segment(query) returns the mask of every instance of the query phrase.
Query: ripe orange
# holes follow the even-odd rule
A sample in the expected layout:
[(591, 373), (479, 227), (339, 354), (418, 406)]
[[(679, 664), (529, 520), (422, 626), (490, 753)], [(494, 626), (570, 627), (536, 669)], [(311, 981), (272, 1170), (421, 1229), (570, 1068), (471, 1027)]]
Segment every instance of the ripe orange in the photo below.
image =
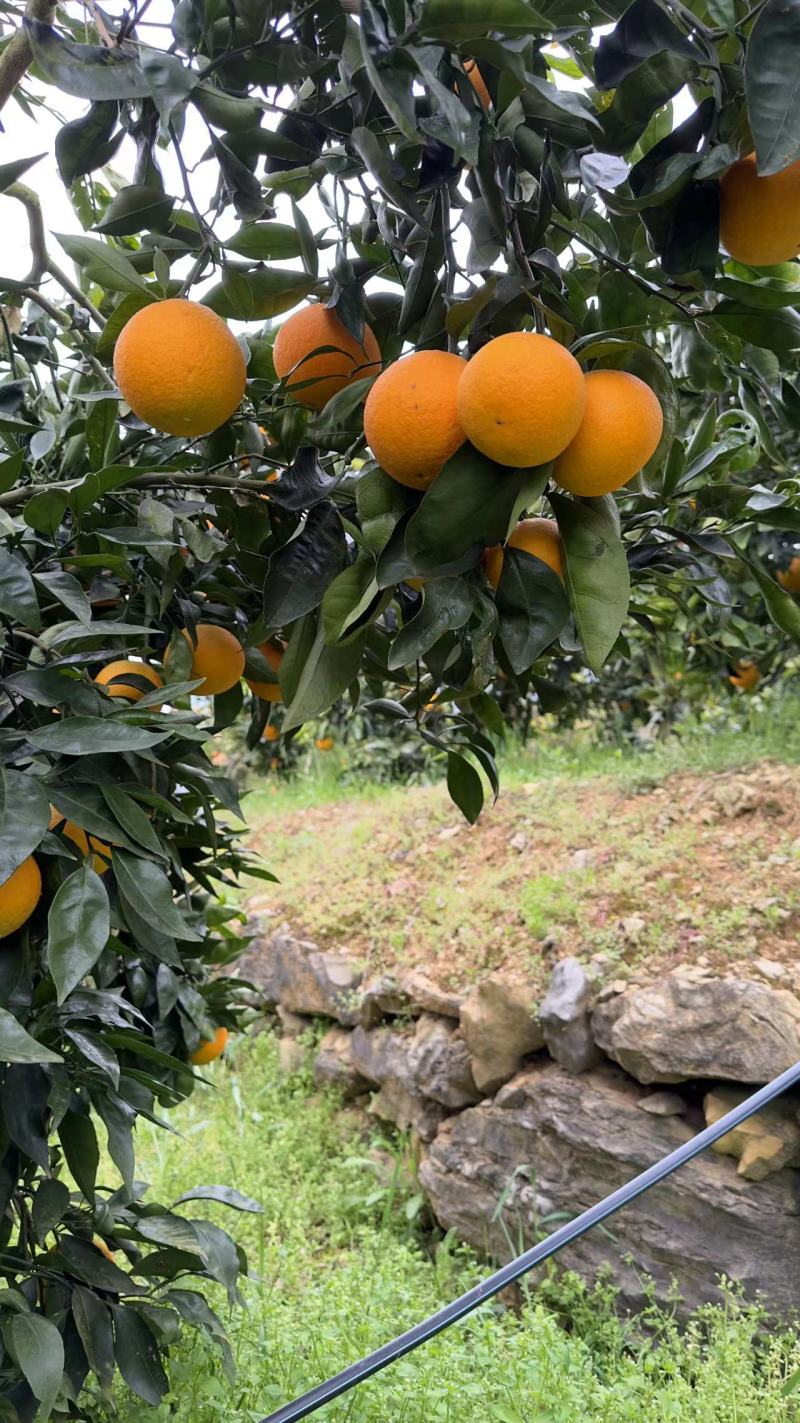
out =
[(773, 176), (761, 177), (757, 175), (755, 154), (751, 154), (733, 165), (720, 179), (720, 232), (721, 242), (731, 257), (743, 263), (756, 266), (776, 264), (793, 259), (800, 251), (800, 159)]
[[(305, 307), (293, 314), (280, 326), (275, 339), (273, 351), (275, 370), (279, 377), (287, 379), (287, 386), (297, 401), (314, 409), (321, 409), (331, 397), (356, 380), (377, 374), (380, 369), (380, 350), (372, 329), (365, 324), (363, 341), (360, 345), (334, 312), (319, 304), (313, 304)], [(316, 355), (311, 354), (320, 347), (337, 347)]]
[(364, 427), (366, 439), (378, 464), (399, 483), (418, 490), (427, 488), (447, 461), (464, 442), (465, 432), (458, 419), (457, 402), (460, 381), (467, 368), (466, 362), (458, 355), (436, 350), (424, 350), (407, 355), (389, 366), (377, 379), (369, 392), (364, 411)]
[(196, 1065), (205, 1065), (219, 1058), (224, 1051), (228, 1041), (229, 1035), (228, 1029), (220, 1026), (216, 1031), (214, 1038), (209, 1041), (205, 1041), (191, 1056), (191, 1062)]
[(501, 545), (496, 545), (485, 550), (482, 556), (481, 563), (487, 580), (494, 589), (498, 587), (502, 572), (504, 561), (504, 551)]
[(599, 496), (621, 488), (637, 474), (656, 450), (663, 430), (663, 411), (655, 394), (641, 379), (627, 372), (611, 370), (596, 370), (585, 375), (586, 399), (585, 414), (576, 435), (555, 463), (554, 478), (563, 488), (578, 496)]
[(95, 677), (95, 682), (105, 688), (108, 695), (117, 698), (125, 698), (130, 701), (137, 702), (147, 693), (163, 687), (163, 680), (156, 670), (146, 663), (129, 660), (118, 660), (106, 665)]
[(277, 726), (271, 723), (268, 723), (265, 728), (263, 734), (263, 739), (268, 742), (276, 742), (280, 737), (280, 732)]
[(792, 559), (787, 569), (778, 571), (777, 575), (777, 579), (780, 585), (787, 591), (793, 594), (800, 594), (800, 557), (796, 556)]
[(501, 464), (516, 467), (536, 466), (547, 462), (564, 450), (578, 431), (586, 400), (583, 375), (577, 361), (561, 344), (544, 335), (515, 331), (496, 337), (479, 350), (467, 365), (458, 389), (458, 415), (466, 435), (480, 452)]
[(464, 69), (475, 91), (484, 110), (488, 110), (491, 104), (491, 97), (487, 86), (475, 59), (465, 59), (464, 64)]
[(761, 679), (761, 674), (757, 666), (751, 660), (741, 660), (736, 665), (734, 674), (729, 677), (730, 683), (742, 692), (751, 692), (755, 690)]
[(334, 739), (328, 736), (329, 737), (318, 738), (315, 742), (315, 746), (319, 751), (326, 752), (332, 749), (334, 745)]
[(40, 871), (37, 862), (30, 855), (0, 886), (0, 939), (8, 937), (22, 926), (28, 919), (36, 908), (42, 893), (42, 884)]
[(520, 549), (534, 556), (549, 566), (563, 582), (563, 547), (557, 523), (553, 520), (540, 517), (525, 519), (515, 527), (508, 541), (509, 547)]
[(97, 837), (87, 835), (86, 831), (74, 822), (65, 818), (52, 804), (49, 826), (50, 831), (59, 827), (63, 835), (73, 843), (85, 858), (90, 852), (90, 845), (92, 852), (92, 867), (96, 873), (102, 875), (110, 869), (111, 848)]
[[(264, 682), (246, 678), (247, 683), (251, 690), (263, 701), (274, 703), (283, 702), (283, 694), (279, 682)], [(272, 670), (278, 674), (284, 654), (283, 650), (277, 648), (269, 643), (263, 643), (257, 648)]]
[[(243, 676), (245, 661), (245, 654), (237, 638), (227, 629), (211, 624), (198, 624), (196, 628), (196, 647), (186, 629), (182, 631), (192, 651), (192, 678), (203, 678), (201, 685), (196, 690), (195, 695), (210, 696), (219, 695), (231, 689)], [(168, 652), (165, 658), (165, 666), (168, 661)]]
[(114, 375), (123, 397), (138, 417), (157, 429), (173, 435), (195, 438), (213, 432), (235, 412), (244, 394), (246, 382), (246, 362), (238, 342), (221, 318), (207, 307), (184, 299), (169, 299), (146, 306), (131, 317), (117, 341), (114, 353)]

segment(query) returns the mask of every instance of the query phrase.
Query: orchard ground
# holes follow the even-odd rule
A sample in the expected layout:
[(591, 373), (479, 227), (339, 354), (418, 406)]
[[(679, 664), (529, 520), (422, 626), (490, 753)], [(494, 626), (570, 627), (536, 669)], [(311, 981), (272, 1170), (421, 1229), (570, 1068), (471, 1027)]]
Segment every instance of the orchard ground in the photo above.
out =
[(419, 966), (446, 987), (460, 988), (482, 974), (505, 966), (543, 982), (557, 957), (604, 954), (606, 972), (616, 979), (639, 969), (659, 970), (704, 957), (717, 969), (757, 956), (791, 964), (796, 960), (800, 913), (800, 736), (797, 698), (786, 694), (769, 702), (740, 698), (700, 722), (688, 722), (663, 743), (647, 749), (601, 744), (593, 726), (508, 749), (501, 759), (502, 796), (470, 828), (438, 784), (405, 788), (375, 785), (348, 776), (348, 746), (315, 758), (308, 774), (284, 785), (262, 778), (246, 801), (252, 848), (274, 871), (280, 883), (257, 886), (249, 905), (268, 933), (286, 920), (294, 932), (327, 947), (348, 950), (370, 973)]

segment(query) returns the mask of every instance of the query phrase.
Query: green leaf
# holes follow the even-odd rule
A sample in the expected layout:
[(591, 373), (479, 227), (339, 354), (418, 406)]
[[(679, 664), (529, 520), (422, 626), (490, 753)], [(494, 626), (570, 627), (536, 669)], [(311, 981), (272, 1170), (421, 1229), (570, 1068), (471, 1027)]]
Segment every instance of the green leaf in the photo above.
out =
[(31, 631), (37, 631), (42, 624), (34, 584), (27, 567), (21, 560), (9, 552), (7, 548), (0, 546), (0, 613)]
[(301, 244), (295, 228), (290, 225), (277, 222), (253, 222), (242, 226), (238, 232), (225, 243), (226, 249), (255, 261), (288, 260), (301, 256)]
[(62, 719), (52, 725), (40, 728), (29, 734), (29, 741), (39, 749), (57, 754), (79, 756), (149, 750), (172, 734), (169, 730), (155, 732), (111, 718), (72, 717)]
[(419, 20), (422, 34), (455, 43), (476, 38), (481, 38), (495, 32), (511, 36), (546, 33), (551, 34), (553, 23), (524, 0), (426, 0)]
[(204, 936), (190, 927), (180, 912), (174, 900), (172, 887), (165, 873), (149, 860), (138, 858), (125, 851), (120, 850), (113, 853), (113, 866), (120, 893), (145, 922), (161, 932), (183, 940), (199, 941)]
[(478, 772), (466, 758), (454, 752), (448, 752), (447, 785), (448, 793), (470, 824), (475, 824), (482, 810), (484, 801), (483, 783)]
[(34, 1228), (39, 1243), (43, 1244), (46, 1236), (64, 1216), (70, 1205), (70, 1192), (68, 1186), (62, 1181), (52, 1178), (44, 1178), (38, 1185), (33, 1201), (32, 1212)]
[(619, 534), (605, 517), (585, 505), (556, 494), (548, 495), (555, 512), (564, 546), (565, 560), (565, 582), (577, 629), (589, 667), (597, 675), (616, 641), (627, 613), (630, 589), (627, 561)]
[(303, 530), (272, 555), (264, 588), (263, 617), (268, 626), (275, 628), (291, 623), (319, 605), (328, 586), (344, 565), (347, 555), (345, 534), (338, 512), (328, 500), (310, 509)]
[[(59, 1245), (59, 1252), (67, 1263), (71, 1272), (90, 1285), (113, 1294), (135, 1294), (140, 1289), (129, 1275), (104, 1255), (89, 1241), (72, 1236), (62, 1236)], [(93, 1131), (91, 1119), (87, 1116), (80, 1118)], [(59, 1135), (63, 1146), (65, 1139), (62, 1125)], [(75, 1113), (67, 1113), (68, 1117), (73, 1119), (69, 1125), (74, 1126)], [(68, 1158), (69, 1168), (75, 1176), (75, 1170)]]
[(108, 1390), (113, 1378), (114, 1366), (113, 1337), (110, 1312), (105, 1304), (91, 1291), (77, 1284), (72, 1291), (72, 1314), (91, 1369), (97, 1376), (103, 1388)]
[(168, 1382), (161, 1361), (158, 1347), (154, 1335), (142, 1316), (130, 1306), (112, 1305), (115, 1342), (115, 1357), (123, 1378), (131, 1390), (146, 1403), (156, 1407), (168, 1390)]
[(505, 540), (518, 502), (523, 494), (532, 503), (543, 490), (547, 481), (547, 470), (512, 470), (492, 462), (466, 443), (452, 456), (427, 490), (406, 531), (406, 549), (416, 572), (435, 574), (473, 551), (476, 561), (484, 549)]
[(19, 772), (0, 767), (0, 884), (4, 884), (10, 876), (33, 852), (41, 842), (48, 828), (50, 816), (49, 802), (39, 779)]
[[(363, 652), (365, 637), (364, 632), (354, 641), (343, 646), (329, 647), (325, 645), (323, 627), (319, 624), (307, 654), (303, 660), (295, 688), (283, 719), (283, 731), (287, 732), (318, 716), (323, 715), (346, 690), (357, 675)], [(298, 635), (308, 636), (302, 620), (297, 625)], [(292, 649), (293, 635), (287, 657)]]
[(34, 575), (36, 582), (66, 607), (82, 622), (87, 625), (91, 622), (92, 614), (91, 605), (79, 581), (72, 575), (59, 570)]
[(800, 607), (795, 599), (775, 582), (757, 563), (744, 558), (745, 563), (761, 590), (768, 613), (775, 626), (788, 635), (796, 644), (800, 644)]
[(424, 230), (430, 230), (412, 192), (401, 184), (395, 175), (395, 166), (390, 154), (373, 132), (366, 127), (358, 126), (352, 132), (351, 141), (376, 184), (387, 199), (393, 203)]
[(569, 615), (569, 605), (561, 580), (547, 564), (523, 550), (507, 548), (504, 553), (503, 569), (496, 593), (496, 603), (499, 616), (499, 635), (513, 671), (518, 675), (528, 670), (539, 656), (561, 634)]
[(20, 1367), (34, 1395), (41, 1403), (41, 1419), (46, 1420), (49, 1416), (62, 1387), (65, 1360), (63, 1339), (55, 1324), (43, 1314), (31, 1313), (14, 1315), (8, 1327), (10, 1341)]
[[(67, 1109), (58, 1127), (58, 1136), (69, 1169), (83, 1195), (90, 1204), (94, 1205), (96, 1180), (99, 1161), (99, 1148), (93, 1122), (89, 1114)], [(72, 1241), (68, 1238), (62, 1241), (59, 1248), (70, 1264), (82, 1265), (81, 1246), (85, 1252), (93, 1251), (93, 1255), (89, 1258), (90, 1270), (94, 1265), (94, 1255), (100, 1254), (86, 1242)], [(92, 1284), (98, 1281), (82, 1268), (78, 1272)], [(100, 1259), (107, 1263), (104, 1258), (101, 1254)]]
[(669, 51), (703, 62), (704, 56), (676, 25), (664, 7), (655, 0), (632, 0), (611, 32), (602, 36), (594, 53), (594, 68), (598, 87), (602, 90), (615, 89), (644, 60), (663, 51)]
[[(369, 0), (361, 0), (359, 12), (360, 23), (358, 31), (362, 58), (370, 84), (400, 133), (411, 143), (419, 145), (422, 141), (416, 119), (414, 94), (405, 69), (397, 60), (396, 51), (391, 47), (384, 14)], [(381, 65), (380, 58), (389, 60)]]
[(666, 51), (661, 51), (637, 66), (618, 86), (611, 103), (600, 116), (605, 138), (597, 142), (597, 147), (612, 154), (627, 154), (644, 132), (653, 115), (686, 84), (691, 82), (697, 74), (697, 64), (687, 57)]
[(80, 44), (64, 39), (48, 24), (26, 18), (23, 23), (36, 61), (48, 82), (79, 98), (115, 100), (130, 98), (144, 98), (150, 96), (150, 87), (141, 69), (135, 51)]
[(55, 234), (61, 246), (78, 266), (105, 290), (114, 291), (148, 293), (148, 289), (144, 281), (137, 273), (128, 258), (118, 249), (98, 240), (83, 235), (65, 234)]
[(322, 600), (321, 615), (326, 644), (332, 645), (343, 641), (348, 633), (366, 613), (379, 596), (379, 592), (375, 574), (374, 558), (366, 557), (344, 569), (329, 585)]
[(418, 503), (417, 497), (413, 491), (400, 484), (379, 468), (363, 471), (357, 482), (355, 494), (363, 542), (375, 556), (382, 551), (400, 520)]
[(51, 903), (48, 919), (48, 962), (55, 986), (59, 1005), (92, 969), (107, 943), (110, 932), (110, 907), (107, 893), (100, 877), (93, 869), (88, 856), (82, 867), (65, 879)]
[[(154, 294), (147, 292), (132, 292), (123, 297), (112, 313), (98, 339), (96, 350), (99, 359), (109, 361), (112, 357), (116, 342), (123, 328), (134, 314), (156, 300)], [(116, 466), (121, 475), (122, 469), (126, 467), (128, 479), (138, 472), (130, 467)], [(70, 498), (71, 507), (76, 508), (73, 499), (76, 491), (74, 489)], [(82, 484), (86, 485), (87, 480), (98, 477), (89, 475)], [(83, 512), (77, 508), (75, 512)]]
[(389, 670), (396, 670), (412, 663), (422, 656), (447, 632), (458, 630), (467, 623), (473, 608), (473, 595), (470, 587), (463, 578), (455, 576), (428, 582), (423, 591), (423, 606), (397, 634), (392, 644), (388, 660)]
[(160, 231), (169, 217), (176, 200), (153, 187), (141, 184), (133, 184), (121, 189), (106, 210), (102, 222), (97, 224), (95, 230), (107, 236), (124, 237), (147, 231)]
[(40, 161), (44, 154), (40, 154), (33, 157), (13, 160), (0, 166), (0, 193), (4, 192), (13, 184), (31, 167)]
[(100, 400), (92, 404), (87, 415), (85, 430), (90, 465), (92, 470), (97, 471), (105, 467), (115, 451), (115, 447), (118, 443), (117, 424), (119, 413), (118, 401), (113, 398)]
[(800, 88), (797, 59), (800, 48), (800, 3), (796, 0), (768, 0), (757, 18), (747, 42), (744, 69), (747, 111), (756, 151), (758, 173), (762, 176), (776, 174), (800, 157)]
[(23, 468), (25, 457), (25, 451), (21, 449), (13, 455), (0, 461), (0, 493), (4, 493), (10, 490), (16, 485)]
[(105, 165), (113, 157), (125, 134), (121, 128), (114, 134), (118, 122), (119, 104), (113, 100), (93, 102), (86, 114), (59, 128), (55, 138), (55, 154), (60, 176), (65, 186), (69, 187), (79, 178)]
[(0, 1008), (0, 1062), (17, 1063), (34, 1063), (59, 1062), (63, 1060), (60, 1055), (50, 1050), (31, 1036), (27, 1032), (13, 1015), (4, 1008)]
[(790, 356), (800, 348), (800, 317), (792, 310), (757, 310), (735, 301), (723, 300), (709, 314), (725, 331), (753, 344), (773, 351), (782, 356)]
[(225, 269), (222, 283), (212, 288), (203, 298), (203, 303), (224, 318), (246, 321), (263, 320), (280, 314), (294, 307), (318, 286), (316, 281), (303, 273), (277, 268), (259, 268), (248, 271), (228, 265)]
[(191, 1200), (209, 1200), (218, 1202), (238, 1211), (253, 1213), (261, 1213), (262, 1207), (254, 1200), (231, 1187), (223, 1185), (200, 1185), (183, 1194), (174, 1204), (178, 1205)]
[(111, 784), (104, 784), (101, 788), (103, 796), (115, 817), (130, 838), (151, 853), (161, 858), (166, 858), (166, 851), (155, 831), (149, 818), (136, 801), (118, 786)]
[(50, 490), (34, 494), (27, 502), (23, 511), (23, 517), (27, 526), (51, 538), (55, 536), (62, 522), (68, 501), (67, 494), (59, 490)]

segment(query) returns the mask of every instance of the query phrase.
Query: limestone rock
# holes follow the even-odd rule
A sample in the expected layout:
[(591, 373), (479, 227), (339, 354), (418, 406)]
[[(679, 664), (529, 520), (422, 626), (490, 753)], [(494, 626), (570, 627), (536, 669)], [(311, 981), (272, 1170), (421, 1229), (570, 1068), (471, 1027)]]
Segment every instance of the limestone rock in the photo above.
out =
[(290, 1011), (281, 1005), (277, 1006), (277, 1014), (281, 1027), (282, 1036), (289, 1038), (298, 1038), (312, 1026), (310, 1020)]
[(766, 1083), (800, 1059), (800, 1002), (791, 992), (751, 979), (713, 978), (679, 972), (645, 986), (634, 988), (597, 1004), (591, 1024), (596, 1042), (615, 1060), (642, 1083), (670, 1083), (695, 1078), (718, 1078), (749, 1083)]
[[(521, 1238), (530, 1245), (547, 1229), (546, 1217), (557, 1211), (575, 1216), (692, 1136), (688, 1125), (676, 1117), (657, 1118), (638, 1109), (642, 1090), (610, 1064), (576, 1079), (552, 1063), (538, 1062), (515, 1078), (496, 1097), (443, 1122), (419, 1171), (440, 1223), (480, 1250), (488, 1250), (506, 1260)], [(726, 1159), (708, 1152), (613, 1217), (607, 1231), (595, 1230), (558, 1255), (559, 1264), (593, 1278), (601, 1267), (609, 1266), (621, 1289), (623, 1306), (639, 1311), (646, 1304), (641, 1277), (652, 1276), (658, 1297), (666, 1300), (674, 1277), (682, 1294), (681, 1316), (705, 1302), (720, 1300), (715, 1278), (722, 1273), (741, 1281), (749, 1297), (762, 1290), (770, 1307), (782, 1312), (796, 1305), (796, 1281), (800, 1264), (800, 1232), (798, 1228), (798, 1175), (788, 1170), (757, 1183), (743, 1181)], [(505, 1202), (502, 1216), (495, 1215), (501, 1198)]]
[(400, 988), (409, 998), (412, 1008), (441, 1016), (458, 1020), (461, 1000), (460, 995), (445, 989), (436, 984), (422, 970), (412, 969), (401, 975)]
[[(784, 1101), (767, 1107), (721, 1138), (713, 1148), (718, 1153), (738, 1159), (738, 1173), (747, 1179), (757, 1182), (787, 1166), (800, 1167), (800, 1127)], [(707, 1125), (713, 1125), (748, 1096), (747, 1092), (725, 1087), (718, 1087), (704, 1098), (704, 1109)]]
[(685, 1116), (687, 1109), (687, 1105), (683, 1098), (676, 1093), (665, 1091), (658, 1091), (641, 1098), (638, 1103), (640, 1109), (652, 1115), (664, 1117), (675, 1116)]
[(339, 1027), (330, 1029), (320, 1041), (313, 1067), (314, 1080), (317, 1087), (333, 1087), (339, 1089), (346, 1101), (359, 1096), (370, 1090), (370, 1083), (360, 1073), (354, 1063), (352, 1052), (352, 1033)]
[(383, 1084), (378, 1092), (372, 1099), (368, 1110), (375, 1116), (392, 1122), (402, 1131), (414, 1130), (425, 1143), (434, 1139), (446, 1115), (445, 1109), (440, 1105), (408, 1089), (397, 1079), (389, 1079)]
[(582, 1074), (600, 1061), (602, 1054), (593, 1039), (589, 1011), (591, 985), (579, 961), (572, 956), (558, 962), (553, 970), (547, 992), (540, 1006), (539, 1014), (546, 1044), (551, 1055), (571, 1074)]
[(282, 930), (263, 945), (258, 958), (259, 981), (273, 1001), (296, 1014), (331, 1018), (344, 1025), (353, 1025), (358, 1021), (360, 1001), (358, 992), (363, 976), (360, 966), (345, 954), (319, 950), (313, 943), (297, 939)]
[(492, 974), (475, 986), (461, 1004), (460, 1019), (462, 1036), (472, 1057), (472, 1067), (475, 1083), (481, 1092), (487, 1094), (494, 1091), (518, 1071), (524, 1057), (544, 1047), (545, 1039), (542, 1027), (535, 1013), (536, 1004), (534, 988), (528, 982), (511, 980), (500, 974)]
[(354, 1067), (363, 1078), (381, 1089), (370, 1108), (377, 1114), (387, 1117), (403, 1129), (413, 1126), (425, 1140), (434, 1134), (447, 1109), (454, 1110), (478, 1100), (480, 1095), (472, 1078), (469, 1054), (455, 1026), (445, 1018), (423, 1015), (416, 1024), (401, 1028), (382, 1027), (369, 1031), (359, 1027), (352, 1033), (351, 1054)]
[(390, 975), (383, 975), (378, 978), (367, 981), (361, 985), (359, 1019), (360, 1025), (368, 1029), (377, 1026), (384, 1018), (401, 1015), (409, 1011), (411, 1007), (410, 995)]
[(480, 1097), (472, 1073), (470, 1057), (466, 1044), (451, 1023), (443, 1018), (425, 1015), (418, 1020), (413, 1042), (413, 1076), (416, 1087), (424, 1095), (451, 1109), (458, 1109), (476, 1102)]

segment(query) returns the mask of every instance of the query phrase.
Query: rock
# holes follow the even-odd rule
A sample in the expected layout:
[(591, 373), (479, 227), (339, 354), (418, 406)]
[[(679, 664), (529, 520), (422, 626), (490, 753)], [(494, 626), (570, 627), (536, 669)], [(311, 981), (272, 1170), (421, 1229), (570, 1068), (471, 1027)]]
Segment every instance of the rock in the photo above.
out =
[(595, 850), (588, 848), (581, 848), (574, 851), (571, 856), (569, 864), (572, 869), (579, 871), (584, 871), (592, 867), (597, 861), (598, 856)]
[[(478, 1249), (504, 1258), (539, 1239), (550, 1214), (564, 1212), (571, 1218), (622, 1185), (690, 1137), (691, 1129), (677, 1117), (656, 1117), (639, 1110), (641, 1089), (617, 1069), (607, 1065), (577, 1079), (550, 1062), (532, 1065), (501, 1090), (495, 1102), (485, 1102), (443, 1122), (420, 1169), (420, 1179), (441, 1225)], [(594, 1230), (557, 1257), (559, 1264), (594, 1280), (601, 1269), (609, 1267), (621, 1290), (621, 1305), (637, 1311), (647, 1305), (645, 1277), (653, 1277), (657, 1297), (668, 1302), (674, 1277), (681, 1292), (680, 1317), (705, 1303), (720, 1301), (716, 1278), (721, 1272), (741, 1282), (749, 1298), (763, 1290), (768, 1307), (779, 1313), (794, 1308), (800, 1257), (800, 1233), (797, 1228), (798, 1175), (788, 1170), (757, 1183), (743, 1181), (725, 1159), (708, 1152), (613, 1217), (608, 1230)]]
[(642, 915), (632, 914), (621, 919), (620, 923), (620, 927), (623, 937), (631, 943), (634, 944), (638, 943), (647, 928), (647, 921)]
[(785, 964), (759, 957), (750, 961), (750, 969), (769, 981), (779, 981), (787, 977), (790, 971)]
[(338, 1089), (347, 1101), (363, 1094), (370, 1090), (370, 1083), (358, 1070), (353, 1061), (352, 1046), (352, 1033), (337, 1027), (329, 1030), (321, 1040), (313, 1066), (314, 1083), (318, 1088), (331, 1087)]
[[(783, 1100), (783, 1104), (773, 1104), (762, 1110), (722, 1137), (713, 1147), (716, 1152), (736, 1158), (739, 1162), (738, 1173), (750, 1181), (761, 1181), (767, 1176), (788, 1166), (800, 1167), (800, 1127)], [(719, 1087), (706, 1095), (703, 1106), (707, 1124), (712, 1126), (742, 1101), (749, 1093), (731, 1088)]]
[(510, 838), (509, 843), (510, 848), (521, 854), (526, 850), (528, 843), (528, 837), (522, 832), (518, 832)]
[(685, 1116), (687, 1109), (687, 1105), (683, 1098), (676, 1093), (665, 1091), (650, 1093), (638, 1101), (638, 1108), (652, 1115), (664, 1117), (675, 1116)]
[(308, 1050), (294, 1037), (282, 1037), (278, 1043), (278, 1069), (282, 1076), (292, 1076), (299, 1072), (305, 1067), (308, 1057)]
[(311, 1025), (310, 1020), (290, 1011), (278, 1004), (277, 1015), (281, 1026), (282, 1036), (290, 1038), (297, 1038), (307, 1031)]
[(266, 985), (265, 990), (274, 1002), (296, 1014), (331, 1018), (346, 1026), (356, 1024), (359, 1014), (359, 989), (363, 975), (357, 963), (345, 954), (319, 950), (313, 943), (296, 939), (282, 930), (263, 945), (258, 958), (259, 982)]
[(645, 986), (633, 988), (598, 1004), (591, 1019), (596, 1042), (614, 1059), (642, 1083), (671, 1083), (694, 1078), (719, 1078), (748, 1083), (766, 1083), (800, 1059), (800, 1001), (791, 993), (751, 979), (713, 978), (678, 972)]
[(458, 1031), (450, 1020), (425, 1014), (414, 1025), (404, 1028), (378, 1028), (368, 1032), (359, 1026), (351, 1035), (351, 1060), (360, 1076), (381, 1089), (370, 1107), (376, 1114), (392, 1120), (402, 1129), (413, 1126), (426, 1141), (433, 1135), (448, 1109), (453, 1110), (478, 1101), (480, 1094), (473, 1080), (469, 1055)]
[(461, 996), (439, 986), (420, 970), (412, 969), (403, 974), (400, 980), (400, 988), (408, 997), (413, 1008), (423, 1011), (458, 1020), (460, 1010)]
[(525, 1056), (542, 1048), (545, 1042), (541, 1025), (534, 1015), (535, 993), (532, 985), (523, 981), (515, 981), (497, 973), (489, 976), (473, 988), (461, 1004), (460, 1020), (462, 1036), (471, 1055), (474, 1080), (481, 1093), (489, 1095), (517, 1072)]
[(592, 1036), (589, 1012), (591, 986), (579, 961), (572, 956), (558, 962), (553, 970), (547, 992), (540, 1006), (539, 1014), (546, 1044), (551, 1055), (571, 1074), (583, 1073), (600, 1061), (602, 1055)]
[(408, 994), (395, 979), (386, 974), (361, 985), (359, 1019), (360, 1025), (367, 1029), (377, 1026), (385, 1017), (402, 1015), (410, 1010), (411, 1000)]

